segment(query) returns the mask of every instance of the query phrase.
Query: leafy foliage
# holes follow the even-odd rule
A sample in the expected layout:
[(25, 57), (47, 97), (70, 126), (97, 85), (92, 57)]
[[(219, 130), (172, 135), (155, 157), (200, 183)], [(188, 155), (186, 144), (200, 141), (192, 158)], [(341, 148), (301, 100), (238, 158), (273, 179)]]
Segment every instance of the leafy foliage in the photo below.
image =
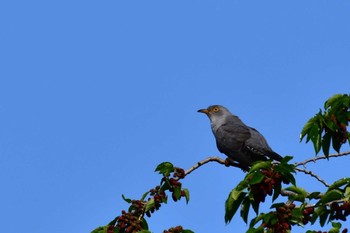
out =
[(241, 217), (246, 223), (250, 205), (254, 209), (255, 213), (259, 214), (259, 204), (265, 202), (266, 195), (273, 196), (273, 200), (277, 199), (281, 192), (282, 183), (287, 184), (291, 183), (295, 185), (295, 180), (293, 175), (294, 171), (294, 165), (288, 164), (288, 162), (292, 157), (287, 156), (279, 164), (274, 164), (270, 161), (259, 161), (253, 165), (243, 180), (230, 193), (226, 201), (226, 207), (225, 222), (229, 223), (240, 206), (241, 206)]
[(332, 142), (333, 149), (339, 153), (341, 147), (347, 140), (350, 144), (350, 134), (347, 129), (350, 118), (350, 96), (347, 94), (336, 94), (325, 102), (323, 111), (321, 110), (313, 117), (307, 122), (302, 131), (300, 137), (300, 142), (306, 135), (306, 142), (312, 141), (316, 154), (322, 149), (327, 158), (329, 154), (330, 145)]

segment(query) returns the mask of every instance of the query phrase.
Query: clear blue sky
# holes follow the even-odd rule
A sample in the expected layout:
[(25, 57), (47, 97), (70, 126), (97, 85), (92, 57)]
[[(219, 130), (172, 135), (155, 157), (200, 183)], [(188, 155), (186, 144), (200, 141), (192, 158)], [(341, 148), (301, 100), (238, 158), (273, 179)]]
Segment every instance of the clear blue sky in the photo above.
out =
[[(297, 162), (314, 156), (312, 145), (298, 142), (299, 133), (305, 122), (317, 112), (327, 98), (336, 93), (350, 93), (350, 2), (344, 1), (154, 1), (1, 1), (0, 6), (0, 174), (1, 185), (0, 204), (1, 232), (7, 232), (60, 233), (65, 232), (84, 233), (106, 224), (127, 207), (121, 197), (139, 198), (144, 192), (158, 184), (159, 176), (153, 172), (158, 162), (169, 161), (186, 169), (208, 156), (219, 155), (210, 128), (208, 119), (195, 111), (211, 104), (222, 104), (264, 134), (273, 149), (283, 155), (294, 155)], [(191, 200), (188, 205), (183, 202), (165, 206), (148, 221), (154, 233), (179, 224), (198, 233), (217, 232), (244, 232), (247, 227), (237, 215), (227, 227), (224, 222), (224, 203), (229, 192), (244, 176), (241, 170), (209, 164), (189, 176), (182, 184), (191, 191)], [(308, 167), (330, 182), (348, 175), (349, 157), (324, 161)], [(300, 174), (299, 185), (313, 191), (322, 187), (312, 179)]]

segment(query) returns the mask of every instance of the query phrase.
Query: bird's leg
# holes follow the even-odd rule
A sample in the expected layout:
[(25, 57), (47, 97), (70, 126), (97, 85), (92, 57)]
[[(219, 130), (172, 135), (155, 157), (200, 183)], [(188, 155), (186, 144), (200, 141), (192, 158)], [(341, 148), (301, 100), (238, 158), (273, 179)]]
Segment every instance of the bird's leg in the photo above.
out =
[(228, 166), (232, 166), (240, 168), (244, 171), (245, 171), (245, 172), (249, 170), (248, 168), (236, 162), (231, 158), (227, 157), (225, 160), (225, 166), (230, 167)]

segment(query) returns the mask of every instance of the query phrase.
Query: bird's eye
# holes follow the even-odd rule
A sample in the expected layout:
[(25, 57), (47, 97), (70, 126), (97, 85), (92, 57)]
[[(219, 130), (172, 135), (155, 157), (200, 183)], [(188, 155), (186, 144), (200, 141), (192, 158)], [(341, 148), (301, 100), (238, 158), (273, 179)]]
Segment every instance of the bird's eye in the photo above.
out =
[(213, 112), (218, 112), (220, 109), (218, 107), (214, 107), (213, 110)]

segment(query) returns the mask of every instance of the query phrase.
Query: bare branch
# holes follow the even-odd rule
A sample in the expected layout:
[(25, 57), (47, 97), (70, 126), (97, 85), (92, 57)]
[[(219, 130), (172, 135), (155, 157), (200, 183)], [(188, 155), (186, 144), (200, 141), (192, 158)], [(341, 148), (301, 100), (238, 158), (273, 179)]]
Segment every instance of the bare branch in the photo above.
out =
[(328, 184), (322, 179), (318, 176), (312, 172), (308, 170), (295, 167), (296, 172), (297, 171), (302, 172), (315, 178), (323, 184), (324, 186), (329, 187), (329, 184)]
[(218, 157), (209, 157), (205, 159), (200, 161), (190, 168), (185, 172), (185, 176), (186, 176), (192, 172), (197, 169), (201, 166), (209, 162), (217, 162), (217, 163), (225, 165), (225, 160), (222, 159)]
[[(328, 158), (326, 156), (322, 155), (324, 156), (317, 156), (313, 158), (305, 160), (306, 161), (295, 163), (295, 165), (296, 167), (302, 165), (305, 167), (306, 164), (312, 162), (316, 162), (317, 160), (326, 159)], [(347, 152), (344, 152), (336, 154), (330, 154), (328, 157), (330, 158), (335, 157), (339, 157), (343, 156), (350, 155), (350, 151), (345, 151)]]
[(231, 159), (230, 158), (222, 159), (219, 157), (209, 157), (207, 158), (202, 160), (198, 162), (193, 166), (190, 168), (185, 172), (185, 176), (189, 175), (191, 173), (195, 170), (202, 166), (203, 165), (210, 162), (216, 162), (220, 164), (222, 164), (228, 167), (228, 166), (232, 166), (240, 168), (244, 171), (248, 171), (238, 163)]

